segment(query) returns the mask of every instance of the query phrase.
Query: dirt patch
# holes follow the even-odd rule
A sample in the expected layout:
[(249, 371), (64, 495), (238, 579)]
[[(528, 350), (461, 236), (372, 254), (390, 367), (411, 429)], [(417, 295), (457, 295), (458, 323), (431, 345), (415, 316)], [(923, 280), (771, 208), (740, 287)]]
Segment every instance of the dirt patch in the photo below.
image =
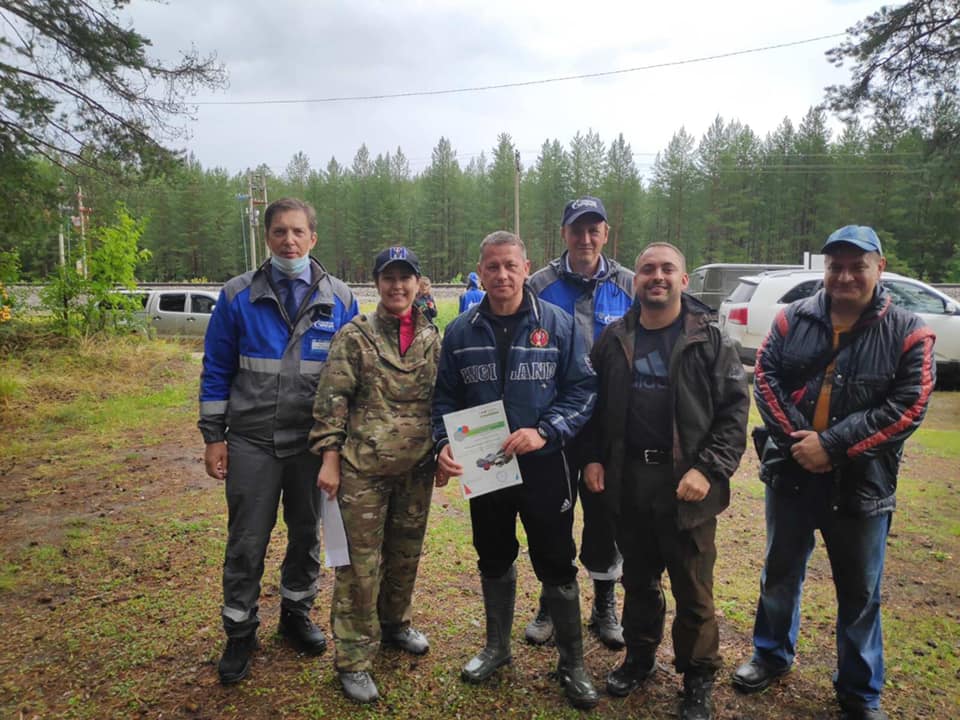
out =
[[(525, 718), (580, 717), (567, 706), (551, 673), (556, 663), (556, 648), (525, 646), (521, 630), (536, 609), (539, 589), (525, 554), (520, 557), (513, 663), (480, 688), (461, 684), (458, 670), (483, 643), (482, 603), (467, 509), (456, 485), (436, 491), (417, 590), (414, 623), (432, 639), (431, 653), (418, 659), (385, 649), (373, 669), (385, 698), (375, 709), (358, 708), (342, 698), (334, 678), (331, 650), (317, 659), (298, 656), (274, 634), (279, 608), (278, 571), (284, 549), (283, 524), (276, 529), (268, 554), (260, 609), (262, 646), (249, 679), (235, 687), (220, 687), (215, 666), (223, 641), (219, 624), (220, 572), (226, 524), (220, 483), (205, 476), (192, 405), (160, 432), (142, 432), (134, 421), (123, 437), (96, 441), (97, 460), (63, 475), (64, 460), (54, 454), (6, 461), (0, 486), (0, 616), (6, 637), (0, 655), (0, 716), (18, 718), (209, 718)], [(960, 716), (957, 681), (960, 670), (960, 580), (956, 560), (960, 555), (960, 506), (955, 459), (908, 444), (901, 487), (901, 501), (889, 543), (884, 595), (888, 675), (884, 703), (892, 717), (939, 718)], [(749, 452), (734, 480), (734, 503), (719, 521), (716, 590), (724, 665), (715, 693), (718, 719), (835, 718), (831, 673), (835, 665), (833, 592), (827, 555), (818, 547), (811, 561), (805, 594), (798, 662), (793, 672), (772, 689), (754, 698), (735, 694), (726, 679), (751, 650), (750, 633), (764, 545), (762, 486), (756, 478), (757, 462)], [(655, 677), (626, 700), (604, 695), (593, 716), (615, 718), (674, 718), (681, 679), (673, 672), (668, 629)], [(925, 427), (960, 432), (960, 394), (936, 394)], [(620, 658), (585, 632), (585, 663), (599, 688)], [(333, 572), (324, 571), (314, 618), (327, 629)], [(593, 590), (580, 574), (583, 614), (587, 614)], [(185, 378), (197, 368), (183, 366)]]

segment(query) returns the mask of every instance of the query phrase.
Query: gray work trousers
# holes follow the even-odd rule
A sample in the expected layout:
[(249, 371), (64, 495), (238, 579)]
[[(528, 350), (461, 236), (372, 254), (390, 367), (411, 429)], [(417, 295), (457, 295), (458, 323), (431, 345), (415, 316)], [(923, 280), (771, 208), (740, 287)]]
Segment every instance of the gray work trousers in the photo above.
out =
[(307, 451), (288, 457), (278, 458), (270, 451), (232, 434), (228, 441), (228, 470), (225, 486), (228, 514), (228, 536), (223, 571), (223, 624), (228, 637), (242, 637), (254, 632), (259, 624), (258, 605), (267, 546), (276, 521), (278, 507), (282, 496), (284, 520), (287, 526), (287, 547), (281, 570), (281, 603), (284, 608), (302, 614), (309, 612), (316, 594), (320, 565), (319, 516), (321, 496), (316, 481), (321, 459)]

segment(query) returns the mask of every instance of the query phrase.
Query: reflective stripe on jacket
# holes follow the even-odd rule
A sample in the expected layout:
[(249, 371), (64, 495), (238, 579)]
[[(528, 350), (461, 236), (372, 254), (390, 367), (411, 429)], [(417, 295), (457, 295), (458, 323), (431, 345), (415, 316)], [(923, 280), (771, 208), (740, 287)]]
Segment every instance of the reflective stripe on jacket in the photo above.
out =
[(624, 315), (631, 306), (633, 298), (633, 284), (634, 273), (613, 260), (604, 256), (606, 270), (601, 277), (586, 279), (578, 274), (567, 271), (567, 250), (560, 257), (552, 261), (532, 275), (528, 282), (531, 288), (541, 299), (558, 306), (574, 316), (577, 328), (587, 340), (589, 348), (606, 327)]
[(291, 328), (269, 278), (269, 261), (256, 270), (233, 278), (223, 286), (205, 336), (203, 367), (200, 383), (200, 418), (198, 424), (206, 443), (222, 441), (228, 433), (237, 433), (253, 443), (269, 448), (282, 458), (306, 450), (317, 379), (335, 333), (359, 311), (357, 301), (345, 283), (327, 274), (322, 265), (311, 258), (312, 280), (305, 305)]
[(589, 362), (586, 344), (579, 333), (575, 333), (571, 316), (556, 306), (541, 302), (525, 287), (524, 294), (529, 307), (518, 326), (507, 356), (507, 367), (500, 367), (494, 331), (486, 316), (489, 306), (488, 300), (460, 315), (447, 326), (443, 339), (433, 409), (433, 438), (439, 449), (448, 440), (441, 416), (447, 413), (503, 399), (511, 432), (521, 428), (543, 427), (548, 436), (547, 444), (537, 454), (556, 452), (579, 432), (592, 413), (596, 398), (596, 377)]

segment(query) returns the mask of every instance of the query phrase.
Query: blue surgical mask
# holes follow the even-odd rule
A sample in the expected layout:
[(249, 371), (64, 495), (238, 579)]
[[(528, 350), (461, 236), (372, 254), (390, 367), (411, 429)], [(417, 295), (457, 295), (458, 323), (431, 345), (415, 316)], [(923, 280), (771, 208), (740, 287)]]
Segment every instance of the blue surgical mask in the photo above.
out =
[(270, 259), (272, 265), (285, 274), (295, 277), (301, 274), (309, 266), (309, 255), (305, 255), (301, 257), (292, 259), (274, 255), (272, 255)]

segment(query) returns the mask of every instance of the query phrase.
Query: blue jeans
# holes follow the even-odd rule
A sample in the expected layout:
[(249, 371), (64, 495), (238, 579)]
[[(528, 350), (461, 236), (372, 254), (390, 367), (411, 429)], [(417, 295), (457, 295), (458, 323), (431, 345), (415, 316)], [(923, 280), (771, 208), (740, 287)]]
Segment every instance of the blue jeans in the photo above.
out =
[(887, 536), (890, 528), (891, 513), (868, 517), (849, 514), (833, 508), (830, 481), (811, 477), (799, 493), (766, 489), (765, 509), (767, 537), (766, 561), (761, 577), (761, 591), (754, 628), (755, 659), (776, 671), (784, 671), (793, 664), (800, 621), (800, 601), (807, 563), (815, 545), (815, 530), (820, 529), (829, 558), (838, 602), (836, 628), (838, 666), (834, 676), (834, 685), (841, 705), (850, 708), (877, 708), (884, 680), (884, 671), (880, 607), (880, 593)]

